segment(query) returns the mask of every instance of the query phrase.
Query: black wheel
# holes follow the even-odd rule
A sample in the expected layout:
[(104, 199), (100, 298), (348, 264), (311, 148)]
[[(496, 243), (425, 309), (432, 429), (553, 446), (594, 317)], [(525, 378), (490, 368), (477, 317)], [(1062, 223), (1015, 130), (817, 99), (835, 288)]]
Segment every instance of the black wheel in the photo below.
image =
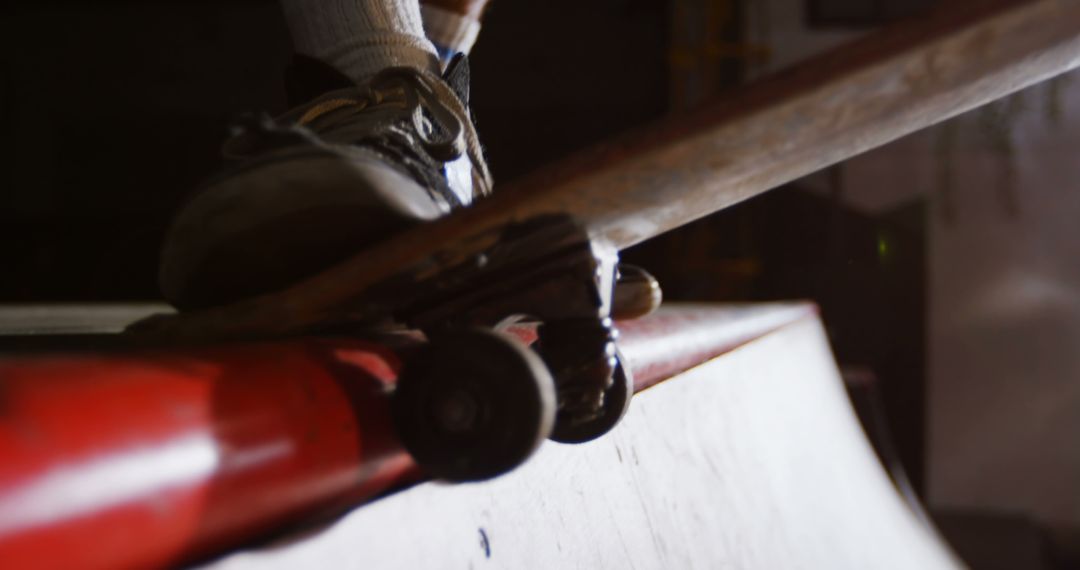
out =
[(633, 379), (621, 353), (616, 352), (617, 362), (612, 375), (612, 385), (604, 393), (604, 404), (599, 413), (591, 418), (583, 418), (566, 417), (561, 414), (557, 416), (555, 426), (550, 437), (553, 441), (564, 443), (583, 443), (597, 438), (609, 432), (622, 418), (628, 409), (634, 390)]
[(406, 362), (392, 397), (392, 411), (399, 436), (406, 448), (424, 471), (433, 477), (453, 481), (478, 481), (498, 476), (522, 464), (550, 433), (554, 422), (556, 402), (553, 380), (542, 360), (532, 351), (507, 335), (484, 329), (470, 329), (444, 333), (432, 338), (430, 343)]

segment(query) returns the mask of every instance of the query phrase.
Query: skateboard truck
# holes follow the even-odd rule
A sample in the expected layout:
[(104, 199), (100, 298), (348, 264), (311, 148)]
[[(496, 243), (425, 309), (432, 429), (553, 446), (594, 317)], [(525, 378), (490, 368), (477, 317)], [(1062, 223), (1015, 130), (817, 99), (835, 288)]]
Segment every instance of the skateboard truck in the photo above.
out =
[[(428, 274), (408, 273), (373, 292), (375, 298), (392, 297), (391, 291), (408, 291), (408, 296), (392, 302), (394, 319), (425, 331), (431, 341), (431, 350), (415, 361), (444, 360), (447, 368), (452, 360), (470, 359), (469, 352), (498, 362), (503, 369), (476, 366), (472, 374), (451, 373), (441, 365), (407, 363), (393, 400), (403, 441), (417, 459), (431, 474), (450, 479), (481, 479), (496, 475), (520, 463), (546, 437), (565, 443), (585, 442), (605, 434), (618, 422), (627, 409), (634, 385), (616, 349), (617, 333), (610, 318), (617, 277), (617, 252), (590, 239), (587, 233), (568, 216), (551, 215), (506, 227), (492, 246), (460, 256), (453, 265)], [(488, 421), (476, 430), (500, 433), (506, 439), (518, 436), (517, 447), (501, 442), (496, 453), (507, 453), (501, 462), (481, 453), (472, 472), (462, 463), (466, 454), (445, 454), (446, 438), (462, 440), (462, 415), (474, 422)], [(535, 366), (480, 333), (480, 329), (496, 330), (515, 323), (536, 323), (537, 339), (532, 348), (542, 361), (542, 372)], [(535, 422), (541, 431), (528, 432), (520, 424), (523, 417), (534, 417), (536, 410), (527, 407), (550, 405), (552, 410), (540, 410), (540, 415), (554, 419)], [(507, 399), (501, 402), (476, 388), (480, 383), (518, 385), (516, 390), (493, 391)], [(500, 409), (518, 407), (502, 426), (494, 423)], [(545, 384), (554, 390), (554, 398), (546, 405)], [(477, 379), (486, 372), (499, 378), (491, 382)], [(469, 349), (464, 346), (470, 338), (483, 348)]]
[[(569, 215), (551, 214), (476, 232), (468, 237), (432, 247), (430, 252), (369, 285), (358, 284), (344, 302), (319, 297), (319, 287), (303, 287), (209, 311), (148, 319), (129, 328), (149, 339), (181, 341), (324, 332), (352, 334), (381, 329), (387, 321), (423, 331), (428, 341), (404, 351), (404, 363), (391, 403), (401, 441), (428, 475), (451, 480), (479, 480), (496, 476), (522, 463), (546, 437), (563, 442), (585, 442), (608, 432), (625, 413), (633, 391), (632, 379), (616, 348), (617, 332), (612, 324), (613, 298), (619, 297), (636, 317), (659, 305), (659, 290), (652, 278), (640, 271), (628, 272), (630, 286), (617, 295), (618, 250), (595, 240)], [(537, 337), (531, 348), (505, 332), (507, 326), (533, 326)]]

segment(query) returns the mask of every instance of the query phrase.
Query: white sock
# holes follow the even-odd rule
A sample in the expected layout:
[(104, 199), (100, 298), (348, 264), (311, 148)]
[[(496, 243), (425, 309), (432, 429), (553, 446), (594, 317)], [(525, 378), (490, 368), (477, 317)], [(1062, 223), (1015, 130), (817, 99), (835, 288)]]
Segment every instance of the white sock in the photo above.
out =
[(425, 4), (420, 8), (427, 37), (433, 42), (442, 57), (447, 60), (457, 53), (469, 53), (475, 42), (481, 28), (480, 22), (473, 18), (447, 9)]
[(417, 0), (281, 0), (281, 5), (297, 52), (320, 60), (334, 67), (355, 81), (362, 82), (387, 67), (406, 66), (438, 73), (439, 61), (434, 47), (425, 35)]

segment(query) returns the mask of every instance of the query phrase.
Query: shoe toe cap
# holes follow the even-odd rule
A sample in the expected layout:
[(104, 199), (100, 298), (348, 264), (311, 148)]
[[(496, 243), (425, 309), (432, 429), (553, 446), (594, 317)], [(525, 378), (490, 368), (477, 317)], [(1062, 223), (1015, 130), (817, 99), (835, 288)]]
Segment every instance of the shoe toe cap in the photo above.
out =
[(374, 157), (319, 154), (269, 159), (209, 184), (180, 211), (165, 241), (159, 278), (162, 291), (167, 299), (181, 309), (192, 309), (224, 304), (282, 288), (317, 273), (402, 230), (445, 214), (450, 208), (409, 177)]

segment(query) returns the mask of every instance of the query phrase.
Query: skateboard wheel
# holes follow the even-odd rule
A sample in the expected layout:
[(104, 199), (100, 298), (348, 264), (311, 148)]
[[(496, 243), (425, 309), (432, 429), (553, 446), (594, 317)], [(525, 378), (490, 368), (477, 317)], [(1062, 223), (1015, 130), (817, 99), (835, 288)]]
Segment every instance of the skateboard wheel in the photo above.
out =
[(591, 418), (584, 420), (570, 417), (558, 416), (550, 439), (563, 443), (583, 443), (597, 438), (609, 432), (622, 418), (628, 409), (634, 390), (633, 378), (621, 353), (616, 352), (617, 362), (612, 375), (612, 385), (605, 391), (603, 406), (598, 414)]
[(488, 479), (509, 471), (524, 462), (550, 433), (554, 423), (556, 404), (554, 382), (542, 360), (532, 351), (507, 335), (484, 329), (446, 331), (432, 338), (431, 342), (406, 362), (392, 397), (393, 417), (402, 443), (425, 472), (435, 478), (453, 481), (475, 481)]

